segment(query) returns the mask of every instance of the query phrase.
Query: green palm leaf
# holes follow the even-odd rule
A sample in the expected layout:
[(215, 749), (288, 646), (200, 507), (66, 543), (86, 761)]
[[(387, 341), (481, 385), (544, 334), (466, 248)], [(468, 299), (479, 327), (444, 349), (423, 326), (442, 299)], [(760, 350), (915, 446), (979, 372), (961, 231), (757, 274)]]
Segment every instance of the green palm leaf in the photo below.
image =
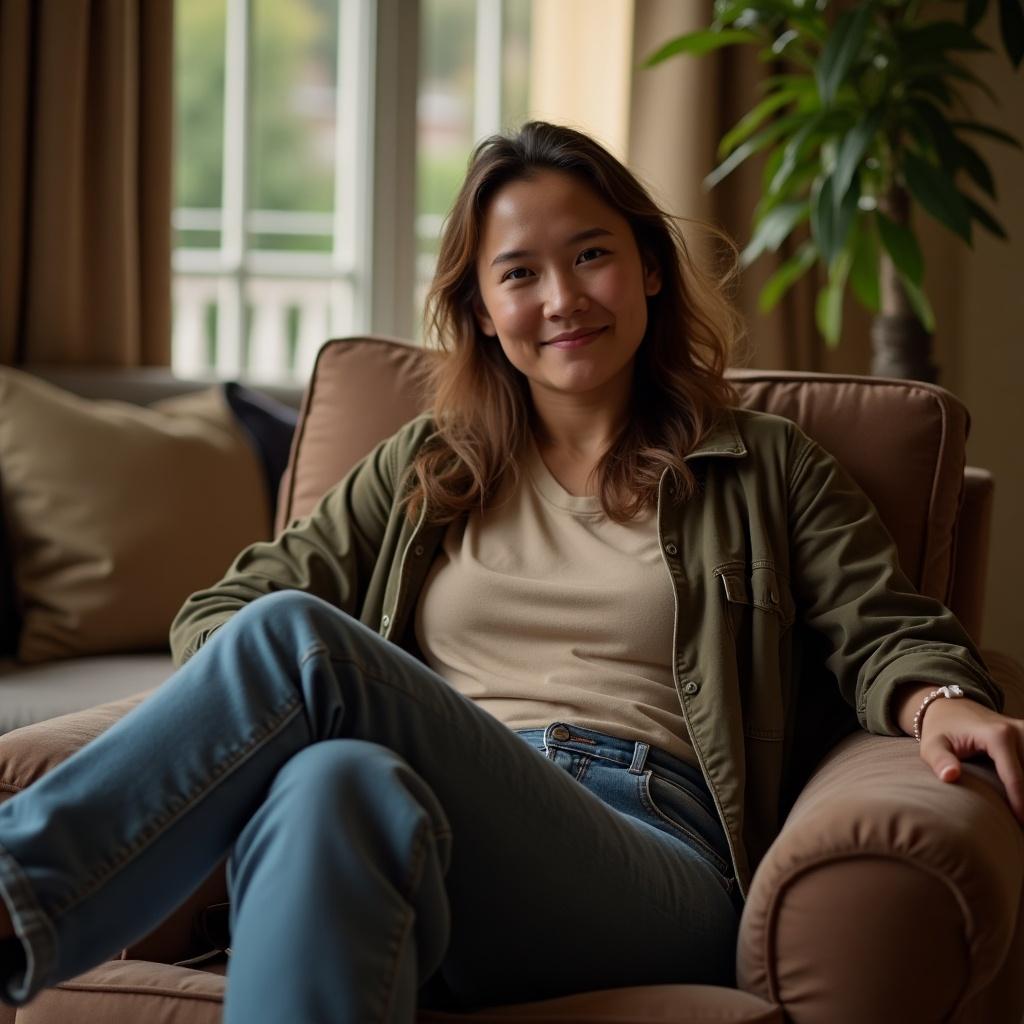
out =
[(748, 266), (765, 251), (777, 251), (779, 247), (797, 225), (809, 216), (809, 203), (805, 200), (784, 203), (779, 205), (761, 219), (750, 242), (741, 254), (740, 261), (743, 267)]
[(969, 210), (971, 216), (994, 235), (1004, 240), (1008, 238), (1007, 234), (998, 221), (983, 207), (968, 196), (961, 194)]
[(908, 278), (916, 285), (920, 285), (923, 278), (923, 256), (915, 236), (908, 228), (898, 224), (881, 211), (876, 211), (875, 219), (882, 242), (894, 264), (904, 277)]
[(831, 105), (850, 68), (860, 52), (873, 10), (873, 4), (868, 0), (855, 10), (844, 13), (838, 20), (826, 44), (817, 68), (818, 89), (824, 105)]
[(863, 218), (854, 227), (854, 233), (851, 245), (853, 257), (850, 275), (850, 283), (854, 292), (866, 308), (875, 313), (880, 311), (879, 254), (879, 243), (870, 218)]
[(947, 173), (908, 150), (903, 155), (904, 172), (908, 189), (921, 206), (952, 231), (971, 244), (971, 231), (969, 211)]
[(758, 297), (758, 308), (763, 313), (768, 313), (776, 306), (783, 296), (816, 262), (818, 255), (817, 249), (812, 241), (805, 240), (794, 255), (785, 261), (771, 276), (762, 288)]
[(701, 55), (726, 46), (759, 41), (759, 36), (755, 33), (744, 30), (706, 30), (687, 34), (671, 40), (644, 60), (642, 67), (652, 67), (678, 54)]

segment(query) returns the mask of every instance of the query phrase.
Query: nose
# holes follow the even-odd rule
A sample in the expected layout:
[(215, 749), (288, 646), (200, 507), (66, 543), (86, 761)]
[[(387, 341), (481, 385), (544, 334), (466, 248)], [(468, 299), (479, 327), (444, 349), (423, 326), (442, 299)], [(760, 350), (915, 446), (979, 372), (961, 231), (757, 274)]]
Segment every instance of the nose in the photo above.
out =
[(570, 271), (553, 271), (549, 277), (544, 302), (544, 315), (551, 319), (569, 318), (577, 313), (586, 311), (589, 307), (589, 301), (579, 279)]

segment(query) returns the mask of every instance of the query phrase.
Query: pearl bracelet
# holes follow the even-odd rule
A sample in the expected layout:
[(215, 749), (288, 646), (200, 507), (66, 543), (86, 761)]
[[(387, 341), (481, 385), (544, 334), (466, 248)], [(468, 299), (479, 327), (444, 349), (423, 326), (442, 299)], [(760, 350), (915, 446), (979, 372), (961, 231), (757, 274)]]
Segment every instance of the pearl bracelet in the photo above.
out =
[(940, 697), (948, 699), (961, 698), (965, 697), (965, 693), (960, 686), (954, 684), (947, 686), (942, 686), (932, 691), (924, 698), (913, 719), (913, 734), (919, 744), (921, 740), (921, 721), (926, 708), (934, 701)]

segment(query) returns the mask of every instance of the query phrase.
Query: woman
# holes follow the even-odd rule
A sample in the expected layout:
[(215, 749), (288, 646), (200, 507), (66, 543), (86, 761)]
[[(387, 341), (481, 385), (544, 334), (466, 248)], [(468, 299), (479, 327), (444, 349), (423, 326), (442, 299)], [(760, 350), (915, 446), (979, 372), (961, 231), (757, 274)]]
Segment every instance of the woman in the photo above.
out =
[[(628, 171), (592, 140), (568, 129), (532, 122), (513, 138), (492, 138), (479, 147), (445, 230), (429, 311), (443, 348), (433, 368), (434, 408), (373, 450), (302, 522), (241, 554), (220, 584), (190, 597), (171, 629), (178, 672), (143, 705), (28, 790), (0, 807), (0, 875), (3, 996), (15, 1003), (98, 962), (159, 922), (228, 854), (232, 936), (226, 1020), (413, 1021), (418, 1002), (455, 1008), (538, 999), (584, 989), (666, 982), (733, 983), (737, 921), (752, 870), (774, 834), (796, 671), (789, 638), (796, 611), (830, 642), (829, 668), (865, 729), (906, 734), (923, 703), (922, 755), (947, 782), (959, 772), (958, 758), (986, 750), (995, 760), (1017, 817), (1024, 819), (1020, 772), (1024, 725), (997, 714), (1003, 698), (953, 615), (912, 589), (870, 504), (831, 458), (785, 419), (738, 409), (722, 375), (737, 323), (721, 292), (695, 267), (674, 228)], [(970, 700), (931, 698), (938, 684), (958, 684)]]

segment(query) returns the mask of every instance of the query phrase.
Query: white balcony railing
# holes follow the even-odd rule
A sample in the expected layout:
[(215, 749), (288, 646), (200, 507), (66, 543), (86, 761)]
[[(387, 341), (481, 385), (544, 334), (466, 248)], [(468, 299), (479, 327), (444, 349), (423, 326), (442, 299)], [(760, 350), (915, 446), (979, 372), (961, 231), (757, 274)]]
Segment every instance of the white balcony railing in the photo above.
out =
[[(243, 377), (270, 382), (304, 382), (310, 375), (318, 348), (329, 338), (354, 332), (354, 275), (336, 264), (336, 256), (329, 252), (247, 251), (243, 265), (228, 265), (222, 250), (179, 248), (174, 256), (172, 367), (177, 375), (191, 377)], [(265, 235), (330, 237), (331, 215), (250, 211), (247, 230)], [(221, 231), (222, 221), (220, 210), (178, 209), (173, 224), (180, 231)], [(422, 251), (417, 259), (416, 310), (421, 309), (426, 287), (433, 272), (434, 256)], [(421, 214), (416, 225), (421, 250), (440, 234), (441, 217)]]
[(172, 368), (180, 376), (244, 377), (277, 382), (308, 379), (319, 347), (330, 337), (348, 332), (351, 316), (346, 307), (352, 291), (346, 282), (278, 277), (247, 277), (243, 283), (246, 324), (239, 344), (231, 344), (231, 333), (217, 328), (234, 315), (236, 283), (234, 276), (193, 275), (178, 273), (174, 283), (174, 323), (172, 349)]

